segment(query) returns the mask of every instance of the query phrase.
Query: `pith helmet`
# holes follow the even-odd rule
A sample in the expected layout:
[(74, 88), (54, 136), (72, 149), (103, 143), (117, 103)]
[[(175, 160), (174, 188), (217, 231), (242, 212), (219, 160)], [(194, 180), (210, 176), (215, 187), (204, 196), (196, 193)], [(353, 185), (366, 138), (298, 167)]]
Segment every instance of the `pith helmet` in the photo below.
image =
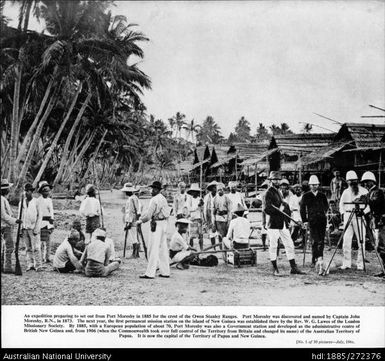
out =
[(355, 171), (351, 170), (347, 172), (346, 177), (346, 181), (358, 180), (358, 177)]
[(362, 177), (361, 182), (370, 180), (371, 181), (375, 182), (376, 184), (376, 179), (374, 174), (372, 172), (368, 171), (364, 173)]

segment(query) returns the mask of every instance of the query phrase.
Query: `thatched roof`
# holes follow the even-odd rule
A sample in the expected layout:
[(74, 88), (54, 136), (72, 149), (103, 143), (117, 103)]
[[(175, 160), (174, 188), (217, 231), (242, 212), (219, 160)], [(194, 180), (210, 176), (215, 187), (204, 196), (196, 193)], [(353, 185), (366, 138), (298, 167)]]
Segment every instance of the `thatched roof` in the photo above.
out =
[(341, 142), (333, 143), (329, 145), (322, 148), (322, 151), (317, 150), (310, 153), (302, 157), (297, 161), (297, 165), (307, 165), (317, 163), (326, 159), (331, 158), (336, 153), (344, 148), (350, 148), (352, 145), (352, 141), (347, 141), (349, 142)]
[(367, 148), (380, 148), (384, 146), (385, 140), (385, 124), (376, 124), (354, 123), (346, 123), (341, 126), (339, 131), (335, 137), (335, 142), (339, 141), (350, 140), (354, 141), (355, 147), (364, 149)]
[(311, 152), (319, 149), (323, 147), (332, 143), (336, 133), (304, 133), (302, 134), (296, 134), (276, 135), (273, 137), (279, 149), (284, 152), (292, 152), (296, 153)]

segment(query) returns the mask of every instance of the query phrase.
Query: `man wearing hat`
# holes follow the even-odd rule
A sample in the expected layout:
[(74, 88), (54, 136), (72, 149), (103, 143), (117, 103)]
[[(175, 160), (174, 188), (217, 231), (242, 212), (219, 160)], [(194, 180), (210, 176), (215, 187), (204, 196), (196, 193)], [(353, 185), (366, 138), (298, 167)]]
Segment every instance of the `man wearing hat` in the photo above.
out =
[(43, 262), (47, 263), (51, 262), (50, 258), (51, 250), (51, 234), (53, 230), (54, 214), (52, 199), (49, 196), (51, 187), (47, 181), (39, 181), (38, 192), (40, 193), (40, 197), (37, 199), (40, 209), (42, 213), (42, 218), (40, 234), (41, 242), (41, 249)]
[(140, 276), (140, 278), (147, 279), (153, 279), (155, 276), (157, 268), (159, 265), (160, 277), (168, 278), (170, 276), (169, 257), (167, 242), (167, 221), (170, 215), (170, 210), (165, 197), (160, 193), (163, 185), (158, 181), (154, 181), (150, 187), (152, 188), (152, 195), (147, 212), (141, 216), (137, 223), (137, 224), (141, 224), (151, 220), (148, 245), (148, 265), (145, 274)]
[(244, 212), (245, 214), (246, 208), (240, 203), (238, 203), (234, 211), (235, 218), (230, 221), (229, 227), (226, 238), (233, 241), (233, 248), (236, 249), (248, 248), (249, 244), (249, 238), (251, 225), (248, 219), (244, 217)]
[(75, 254), (76, 254), (75, 246), (79, 242), (80, 238), (79, 232), (74, 229), (72, 229), (69, 234), (67, 238), (62, 242), (56, 250), (53, 260), (53, 265), (54, 269), (61, 273), (68, 273), (72, 272), (76, 270), (76, 268), (79, 272), (82, 268), (81, 264)]
[(169, 254), (170, 256), (170, 263), (173, 264), (177, 263), (177, 268), (182, 269), (188, 269), (188, 264), (191, 258), (192, 251), (197, 251), (185, 242), (183, 235), (188, 231), (188, 227), (191, 223), (189, 220), (182, 218), (176, 220), (176, 229), (175, 233), (171, 237)]
[(12, 254), (14, 249), (14, 245), (12, 232), (14, 224), (20, 224), (21, 220), (14, 217), (13, 216), (12, 210), (6, 197), (9, 193), (9, 189), (14, 184), (9, 183), (7, 179), (2, 179), (1, 182), (1, 238), (2, 246), (1, 263), (2, 269), (4, 273), (13, 273), (12, 264)]
[(231, 219), (231, 202), (227, 194), (224, 194), (224, 186), (221, 182), (217, 186), (217, 191), (218, 191), (213, 200), (213, 215), (215, 228), (218, 234), (219, 240), (221, 242), (223, 237), (226, 237), (228, 231), (228, 227)]
[[(354, 215), (348, 227), (346, 228), (348, 220), (349, 220), (351, 213), (355, 207), (352, 203), (367, 197), (368, 190), (362, 187), (358, 183), (358, 177), (355, 171), (352, 170), (347, 172), (346, 176), (346, 180), (348, 184), (348, 188), (344, 190), (341, 196), (339, 205), (341, 216), (343, 217), (345, 232), (343, 238), (343, 253), (344, 257), (342, 266), (340, 268), (343, 270), (351, 268), (351, 249), (353, 234), (355, 234), (357, 240), (362, 239), (363, 243), (363, 249), (365, 254), (365, 246), (366, 230), (363, 226), (362, 220), (360, 216)], [(357, 270), (364, 270), (364, 258), (360, 249), (357, 255)], [(369, 213), (369, 207), (360, 206), (361, 209), (365, 214)], [(359, 243), (359, 249), (361, 246)]]
[(190, 197), (188, 193), (186, 193), (186, 185), (184, 182), (180, 182), (178, 185), (179, 192), (175, 195), (173, 202), (173, 208), (174, 214), (177, 219), (180, 218), (186, 218), (189, 216), (188, 201)]
[(190, 212), (190, 218), (191, 222), (190, 227), (190, 246), (194, 248), (194, 239), (198, 238), (199, 242), (200, 250), (203, 250), (203, 232), (202, 228), (203, 206), (203, 201), (200, 197), (201, 190), (198, 183), (192, 183), (190, 188), (187, 192), (190, 196), (187, 203), (187, 206)]
[[(41, 249), (40, 232), (42, 220), (42, 213), (39, 205), (37, 199), (33, 197), (34, 187), (28, 182), (24, 187), (25, 196), (23, 201), (22, 216), (21, 215), (22, 223), (22, 233), (26, 248), (27, 267), (27, 271), (33, 270), (42, 271), (44, 267), (41, 267), (42, 260), (41, 253)], [(19, 211), (21, 206), (19, 202)]]
[(208, 232), (209, 237), (212, 245), (216, 244), (215, 243), (215, 238), (216, 234), (214, 218), (213, 213), (213, 200), (216, 194), (217, 190), (217, 186), (218, 182), (214, 181), (213, 181), (208, 184), (207, 188), (206, 188), (208, 192), (205, 196), (204, 198), (203, 219)]
[(79, 212), (82, 216), (86, 218), (86, 234), (88, 235), (88, 239), (86, 240), (86, 244), (90, 242), (93, 233), (100, 225), (101, 206), (99, 201), (96, 197), (96, 192), (95, 187), (91, 184), (87, 184), (86, 190), (87, 196), (82, 202), (80, 206)]
[[(365, 186), (368, 191), (367, 197), (369, 206), (372, 213), (372, 226), (376, 240), (377, 250), (382, 260), (383, 265), (385, 265), (385, 196), (383, 191), (377, 186), (375, 176), (372, 172), (368, 171), (362, 175), (361, 183)], [(378, 273), (380, 274), (376, 274), (377, 277), (383, 277), (385, 276), (383, 272)]]
[(138, 240), (137, 223), (136, 223), (140, 216), (141, 212), (141, 205), (137, 196), (138, 190), (130, 183), (126, 183), (121, 191), (125, 192), (128, 197), (125, 207), (125, 215), (124, 219), (125, 223), (125, 230), (128, 230), (128, 235), (129, 239), (132, 244), (132, 249), (133, 249), (131, 258), (139, 258), (139, 254), (140, 244)]
[(247, 211), (247, 206), (244, 199), (243, 195), (237, 191), (237, 189), (238, 183), (233, 181), (232, 181), (228, 183), (228, 186), (230, 191), (227, 195), (229, 198), (231, 202), (231, 213), (233, 214), (237, 208), (238, 204), (241, 204), (244, 209), (245, 207), (245, 211)]
[(298, 268), (295, 261), (294, 245), (288, 228), (289, 223), (287, 218), (284, 214), (290, 214), (289, 206), (283, 200), (279, 189), (281, 177), (280, 172), (271, 170), (269, 178), (271, 185), (267, 190), (264, 199), (264, 212), (269, 216), (267, 220), (267, 232), (269, 237), (270, 243), (269, 249), (270, 259), (273, 266), (275, 276), (280, 276), (277, 264), (277, 252), (278, 240), (281, 239), (286, 251), (286, 255), (290, 263), (291, 269), (291, 274), (304, 274)]
[(99, 228), (94, 231), (93, 240), (88, 244), (79, 262), (84, 266), (85, 275), (88, 277), (105, 277), (115, 270), (119, 269), (120, 261), (111, 261), (111, 249), (108, 244), (105, 243), (106, 238), (106, 234), (105, 230)]
[(319, 191), (319, 181), (317, 175), (310, 175), (309, 184), (311, 190), (303, 195), (300, 210), (302, 221), (305, 227), (309, 226), (312, 243), (312, 262), (314, 265), (317, 261), (318, 274), (322, 275), (324, 270), (323, 259), (324, 242), (326, 230), (327, 220), (326, 214), (328, 210), (328, 201), (326, 195)]

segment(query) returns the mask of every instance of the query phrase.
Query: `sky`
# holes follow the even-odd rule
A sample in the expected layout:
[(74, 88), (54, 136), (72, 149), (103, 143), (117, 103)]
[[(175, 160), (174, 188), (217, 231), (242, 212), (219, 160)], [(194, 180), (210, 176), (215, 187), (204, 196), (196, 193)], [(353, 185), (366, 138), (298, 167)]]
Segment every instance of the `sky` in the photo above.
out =
[[(362, 122), (385, 123), (384, 118), (361, 119), (361, 115), (384, 115), (381, 111), (370, 108), (369, 103), (385, 109), (385, 1), (350, 1), (193, 1), (189, 2), (179, 1), (117, 1), (112, 8), (113, 14), (125, 15), (130, 23), (138, 24), (137, 28), (150, 38), (150, 42), (142, 44), (146, 57), (140, 62), (140, 68), (152, 79), (152, 90), (144, 92), (143, 101), (149, 113), (166, 121), (178, 111), (186, 115), (186, 119), (201, 123), (209, 114), (218, 123), (226, 137), (233, 130), (237, 121), (243, 116), (250, 122), (253, 134), (260, 122), (266, 125), (287, 122), (294, 131), (300, 131), (304, 122), (314, 123), (313, 132), (325, 132), (321, 127), (334, 131), (339, 130), (339, 125), (315, 115), (317, 113), (341, 122)], [(4, 14), (17, 21), (17, 9), (8, 6)]]

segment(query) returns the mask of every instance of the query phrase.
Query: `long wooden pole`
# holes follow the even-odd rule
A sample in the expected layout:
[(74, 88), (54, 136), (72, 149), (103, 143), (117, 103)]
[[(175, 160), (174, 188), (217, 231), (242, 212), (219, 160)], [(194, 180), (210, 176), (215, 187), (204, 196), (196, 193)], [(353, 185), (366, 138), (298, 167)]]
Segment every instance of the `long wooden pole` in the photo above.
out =
[(379, 160), (378, 175), (378, 187), (381, 187), (381, 172), (382, 156), (382, 150), (380, 150), (379, 155)]

